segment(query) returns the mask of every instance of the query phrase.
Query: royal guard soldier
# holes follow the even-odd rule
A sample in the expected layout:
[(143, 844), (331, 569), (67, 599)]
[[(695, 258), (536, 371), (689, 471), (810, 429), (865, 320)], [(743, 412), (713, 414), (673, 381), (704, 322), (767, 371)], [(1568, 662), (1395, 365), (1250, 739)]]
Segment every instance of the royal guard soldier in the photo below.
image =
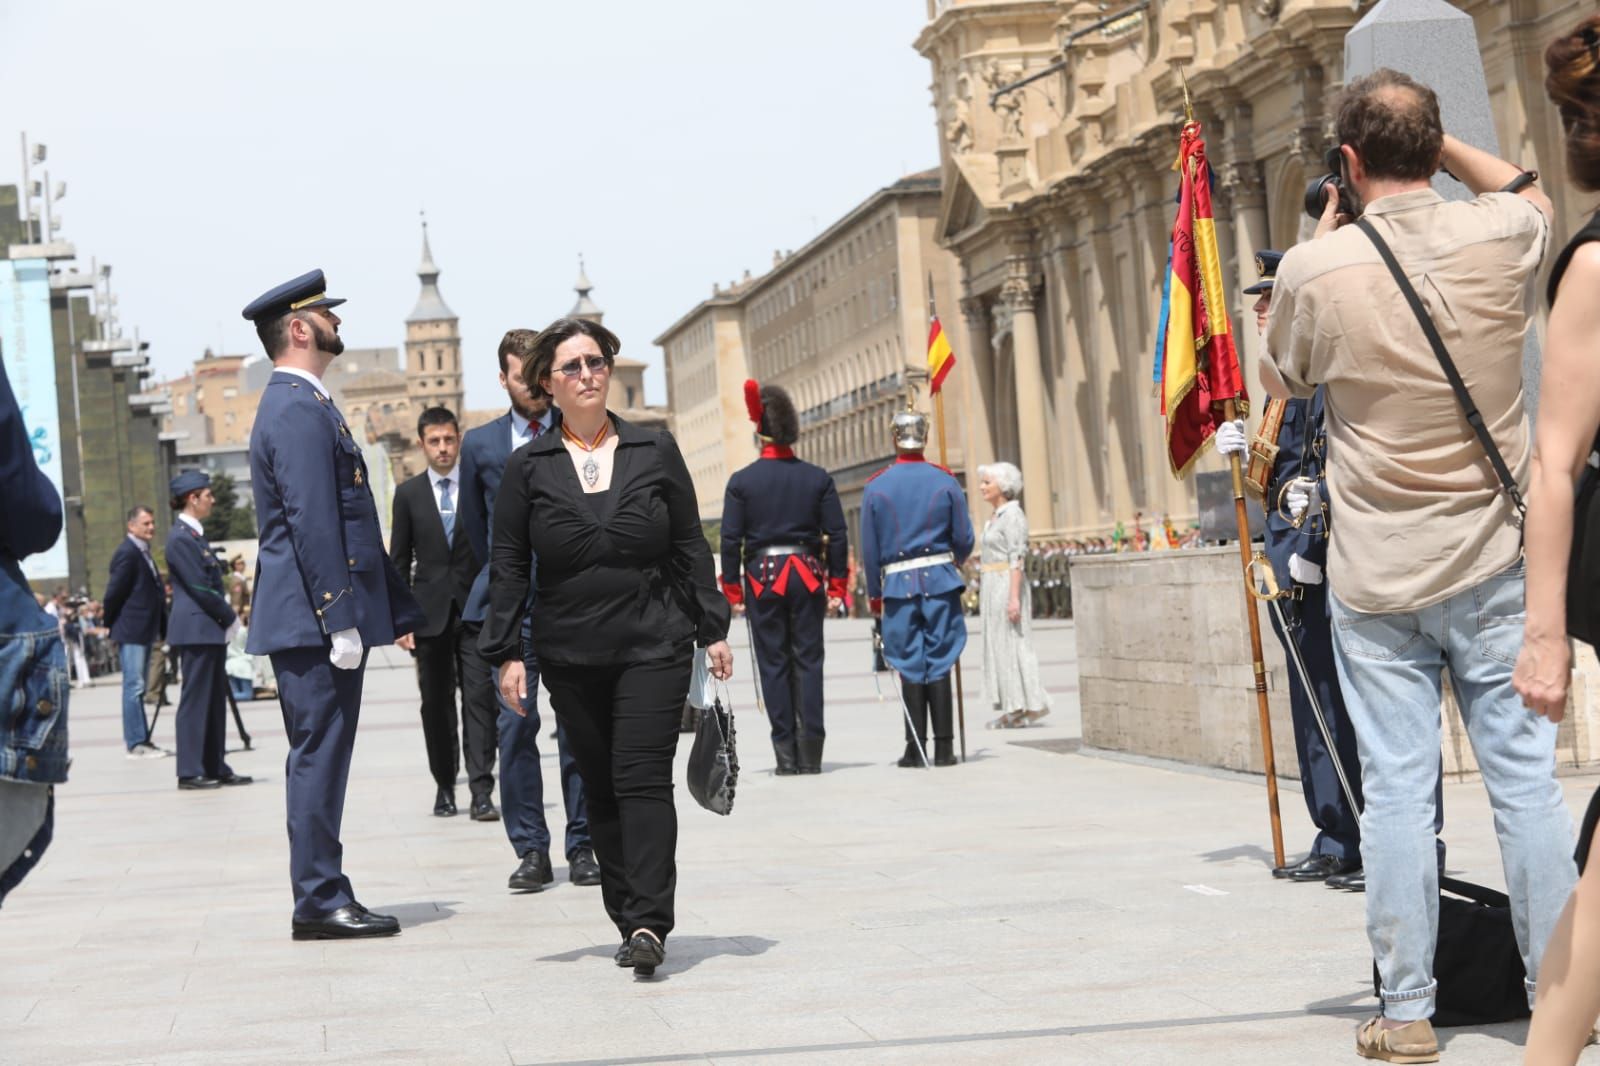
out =
[(964, 586), (960, 568), (974, 548), (974, 534), (963, 489), (949, 470), (924, 458), (929, 426), (927, 416), (910, 409), (898, 413), (891, 424), (896, 461), (870, 478), (862, 495), (861, 550), (872, 614), (881, 618), (883, 656), (900, 675), (906, 720), (906, 749), (897, 765), (909, 767), (924, 765), (928, 717), (932, 717), (936, 766), (954, 765), (952, 672), (968, 637), (960, 599)]
[(779, 775), (820, 773), (825, 734), (823, 707), (824, 613), (841, 605), (847, 592), (849, 554), (846, 523), (833, 479), (824, 469), (796, 458), (793, 448), (799, 433), (798, 415), (787, 391), (750, 380), (744, 386), (747, 409), (761, 443), (760, 458), (733, 474), (726, 487), (721, 529), (722, 584), (730, 604), (746, 613)]

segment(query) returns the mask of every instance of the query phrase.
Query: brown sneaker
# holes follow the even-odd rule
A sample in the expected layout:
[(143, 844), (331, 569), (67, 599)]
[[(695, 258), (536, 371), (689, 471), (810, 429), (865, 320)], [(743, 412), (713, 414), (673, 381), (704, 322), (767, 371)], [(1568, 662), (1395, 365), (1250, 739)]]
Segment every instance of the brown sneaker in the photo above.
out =
[(1430, 1063), (1439, 1061), (1438, 1043), (1430, 1022), (1426, 1019), (1417, 1020), (1395, 1029), (1383, 1029), (1380, 1016), (1369, 1020), (1357, 1032), (1356, 1049), (1362, 1057), (1394, 1063)]

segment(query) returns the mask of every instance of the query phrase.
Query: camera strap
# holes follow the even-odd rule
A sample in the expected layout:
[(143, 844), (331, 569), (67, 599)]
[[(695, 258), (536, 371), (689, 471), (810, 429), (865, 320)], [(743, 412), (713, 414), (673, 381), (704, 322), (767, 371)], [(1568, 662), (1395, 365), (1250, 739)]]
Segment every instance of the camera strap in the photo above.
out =
[(1358, 218), (1355, 223), (1373, 243), (1410, 307), (1442, 368), (1467, 421), (1487, 454), (1506, 496), (1514, 507), (1517, 526), (1521, 530), (1526, 514), (1526, 505), (1519, 488), (1491, 435), (1481, 413), (1472, 399), (1445, 345), (1421, 300), (1390, 248), (1367, 218)]

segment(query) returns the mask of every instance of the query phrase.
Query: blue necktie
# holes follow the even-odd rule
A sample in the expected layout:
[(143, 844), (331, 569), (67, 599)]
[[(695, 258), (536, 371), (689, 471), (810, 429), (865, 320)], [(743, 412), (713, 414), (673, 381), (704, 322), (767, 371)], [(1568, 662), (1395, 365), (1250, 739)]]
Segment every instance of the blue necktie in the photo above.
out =
[(451, 478), (442, 478), (439, 483), (440, 491), (439, 509), (447, 540), (452, 540), (455, 523), (455, 512), (450, 493)]

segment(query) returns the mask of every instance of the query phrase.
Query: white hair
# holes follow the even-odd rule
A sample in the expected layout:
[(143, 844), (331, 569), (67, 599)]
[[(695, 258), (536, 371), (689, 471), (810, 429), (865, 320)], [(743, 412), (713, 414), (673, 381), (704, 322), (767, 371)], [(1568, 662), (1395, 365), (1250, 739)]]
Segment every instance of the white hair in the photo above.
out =
[(1003, 461), (979, 466), (978, 471), (980, 477), (987, 476), (997, 485), (1006, 499), (1015, 499), (1021, 494), (1023, 487), (1022, 475), (1018, 467), (1011, 463)]

